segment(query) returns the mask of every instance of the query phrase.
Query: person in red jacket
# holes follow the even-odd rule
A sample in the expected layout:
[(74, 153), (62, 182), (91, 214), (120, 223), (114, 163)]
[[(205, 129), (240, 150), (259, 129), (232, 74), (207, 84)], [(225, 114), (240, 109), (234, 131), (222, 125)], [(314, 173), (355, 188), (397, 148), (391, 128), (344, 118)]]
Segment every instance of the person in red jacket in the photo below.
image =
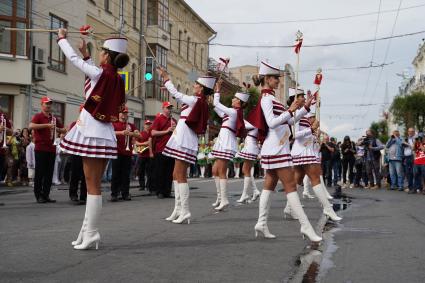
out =
[(151, 193), (151, 178), (152, 170), (151, 172), (153, 154), (152, 143), (151, 130), (152, 122), (149, 120), (145, 120), (144, 125), (144, 130), (140, 133), (140, 137), (136, 141), (135, 143), (137, 147), (137, 152), (139, 155), (138, 164), (138, 177), (140, 190), (144, 190), (147, 188)]
[(154, 146), (154, 175), (153, 190), (156, 191), (158, 198), (170, 197), (173, 177), (174, 159), (168, 156), (162, 154), (165, 149), (167, 143), (176, 127), (177, 122), (171, 115), (172, 106), (170, 102), (165, 101), (162, 108), (163, 112), (157, 115), (153, 123), (151, 130), (151, 134), (153, 138)]
[(117, 202), (119, 194), (121, 194), (123, 200), (131, 201), (131, 196), (129, 192), (131, 166), (132, 162), (133, 142), (133, 137), (139, 137), (140, 135), (134, 124), (128, 122), (128, 109), (126, 106), (120, 113), (118, 122), (113, 123), (113, 125), (117, 139), (118, 154), (117, 159), (112, 160), (112, 170), (111, 193), (111, 202)]
[(56, 146), (54, 143), (57, 134), (66, 132), (61, 121), (52, 114), (52, 99), (44, 95), (41, 100), (41, 112), (34, 115), (29, 126), (30, 129), (34, 130), (35, 154), (35, 166), (34, 193), (38, 203), (43, 203), (50, 202), (48, 203), (57, 202), (49, 197), (51, 188), (56, 154)]

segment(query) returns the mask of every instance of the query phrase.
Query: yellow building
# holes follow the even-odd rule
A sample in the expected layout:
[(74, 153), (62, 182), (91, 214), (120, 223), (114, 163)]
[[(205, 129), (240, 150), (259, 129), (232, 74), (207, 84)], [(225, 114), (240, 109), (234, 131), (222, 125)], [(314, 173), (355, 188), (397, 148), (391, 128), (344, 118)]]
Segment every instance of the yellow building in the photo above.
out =
[[(148, 0), (147, 15), (147, 39), (151, 48), (161, 65), (167, 68), (177, 89), (182, 92), (188, 94), (192, 94), (192, 86), (195, 79), (200, 75), (204, 75), (207, 71), (207, 66), (209, 50), (209, 42), (215, 34), (215, 31), (183, 0)], [(161, 89), (161, 83), (155, 73), (153, 81), (146, 83), (146, 117), (153, 118), (161, 109), (162, 102), (171, 99), (167, 91)], [(152, 56), (149, 50), (147, 50), (146, 56)], [(175, 102), (171, 101), (176, 106)]]
[[(288, 96), (288, 89), (295, 87), (295, 77), (293, 69), (290, 64), (286, 64), (284, 69), (281, 72), (283, 76), (280, 80), (279, 87), (276, 92), (276, 96), (279, 101), (286, 103)], [(238, 80), (240, 85), (244, 82), (249, 83), (253, 86), (252, 76), (258, 74), (259, 68), (258, 66), (248, 65), (239, 66), (230, 68), (229, 67), (230, 75)], [(260, 86), (256, 89), (260, 90)]]

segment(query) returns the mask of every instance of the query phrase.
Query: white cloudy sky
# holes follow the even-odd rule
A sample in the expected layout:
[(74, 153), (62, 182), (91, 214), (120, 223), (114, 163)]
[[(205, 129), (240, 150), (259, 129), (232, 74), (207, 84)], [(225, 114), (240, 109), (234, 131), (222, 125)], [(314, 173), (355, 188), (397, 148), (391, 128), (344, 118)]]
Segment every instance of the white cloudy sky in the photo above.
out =
[[(374, 38), (380, 0), (324, 0), (320, 1), (306, 0), (291, 1), (285, 0), (266, 0), (262, 1), (246, 0), (187, 0), (185, 1), (218, 32), (217, 37), (212, 43), (259, 45), (288, 45), (293, 44), (296, 32), (299, 28), (304, 34), (304, 44), (314, 44), (353, 41)], [(339, 138), (347, 134), (355, 138), (360, 136), (373, 120), (379, 120), (385, 95), (385, 86), (388, 81), (389, 100), (397, 94), (401, 79), (396, 74), (407, 68), (413, 75), (412, 61), (425, 33), (417, 35), (376, 42), (373, 63), (378, 64), (383, 63), (387, 47), (390, 42), (389, 51), (385, 63), (395, 62), (383, 68), (379, 80), (380, 68), (353, 70), (326, 70), (328, 68), (356, 67), (369, 65), (372, 58), (373, 42), (350, 45), (310, 48), (303, 48), (301, 55), (301, 69), (307, 70), (316, 69), (320, 66), (324, 69), (321, 91), (322, 99), (322, 127), (331, 134)], [(292, 49), (272, 48), (236, 48), (212, 46), (210, 52), (211, 57), (227, 56), (231, 58), (231, 66), (247, 64), (257, 64), (257, 57), (268, 60), (272, 64), (282, 66), (286, 63), (294, 65), (296, 58)], [(393, 35), (415, 32), (425, 30), (425, 22), (422, 18), (425, 12), (425, 0), (402, 0), (401, 7)], [(337, 20), (256, 25), (226, 24), (221, 23), (301, 20), (323, 18), (331, 18), (365, 13), (377, 13), (372, 15)], [(380, 13), (377, 38), (391, 35), (397, 12)], [(302, 72), (300, 76), (300, 84), (305, 88), (313, 88), (312, 83), (315, 72)], [(400, 0), (382, 0), (381, 11), (396, 10), (400, 4)], [(405, 7), (424, 5), (416, 8), (403, 10)], [(377, 104), (367, 107), (354, 104)]]

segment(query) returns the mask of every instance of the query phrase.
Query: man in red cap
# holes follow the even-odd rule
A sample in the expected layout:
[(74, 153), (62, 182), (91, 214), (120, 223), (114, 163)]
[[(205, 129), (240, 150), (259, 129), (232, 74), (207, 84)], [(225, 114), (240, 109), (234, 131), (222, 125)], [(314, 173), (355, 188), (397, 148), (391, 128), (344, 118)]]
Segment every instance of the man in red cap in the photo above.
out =
[(119, 194), (121, 194), (123, 200), (132, 200), (129, 192), (131, 167), (132, 163), (133, 141), (133, 137), (139, 137), (140, 134), (133, 123), (128, 123), (128, 109), (126, 106), (119, 114), (119, 121), (114, 123), (113, 124), (117, 140), (118, 155), (117, 158), (112, 160), (112, 170), (111, 193), (111, 202), (117, 202)]
[(41, 100), (41, 112), (34, 115), (29, 125), (30, 129), (34, 130), (35, 156), (35, 166), (34, 193), (38, 203), (57, 202), (49, 197), (52, 181), (56, 152), (56, 146), (54, 142), (56, 138), (55, 134), (65, 133), (66, 131), (63, 126), (62, 122), (51, 113), (52, 101), (49, 97), (43, 96)]
[(171, 115), (172, 106), (170, 102), (164, 101), (162, 108), (162, 113), (156, 116), (152, 126), (151, 133), (154, 145), (154, 171), (153, 187), (151, 189), (156, 191), (158, 198), (170, 197), (172, 184), (172, 175), (174, 167), (174, 159), (164, 155), (162, 153), (176, 126), (176, 120)]
[(140, 137), (137, 139), (136, 144), (138, 148), (139, 157), (138, 162), (138, 175), (140, 190), (144, 190), (147, 188), (151, 193), (151, 160), (153, 157), (153, 150), (152, 145), (151, 130), (152, 122), (149, 120), (145, 120), (144, 125), (144, 130), (140, 133)]

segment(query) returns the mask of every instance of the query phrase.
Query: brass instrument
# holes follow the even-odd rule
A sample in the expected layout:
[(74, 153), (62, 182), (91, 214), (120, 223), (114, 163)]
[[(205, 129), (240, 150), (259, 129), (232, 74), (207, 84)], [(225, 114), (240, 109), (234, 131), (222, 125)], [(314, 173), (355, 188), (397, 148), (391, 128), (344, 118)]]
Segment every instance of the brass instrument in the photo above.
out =
[(136, 145), (135, 147), (135, 151), (139, 154), (141, 154), (150, 148), (149, 147), (149, 146), (140, 145)]
[[(125, 139), (126, 147), (126, 151), (130, 151), (130, 136), (128, 135), (126, 135), (126, 141)], [(127, 122), (126, 126), (126, 130), (131, 131), (131, 128)]]
[(52, 114), (51, 120), (51, 124), (54, 125), (53, 131), (52, 132), (51, 137), (53, 141), (53, 145), (56, 145), (56, 137), (57, 133), (56, 132), (56, 119)]

